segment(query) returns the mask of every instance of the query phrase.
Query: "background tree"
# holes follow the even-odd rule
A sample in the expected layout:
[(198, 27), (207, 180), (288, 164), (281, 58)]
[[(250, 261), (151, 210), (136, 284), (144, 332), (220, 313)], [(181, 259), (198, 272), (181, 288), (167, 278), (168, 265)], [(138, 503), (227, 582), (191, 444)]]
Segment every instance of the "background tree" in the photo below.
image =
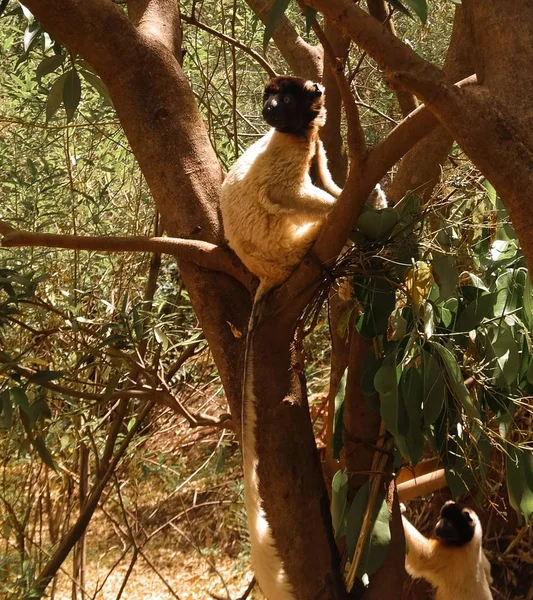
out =
[[(24, 595), (43, 593), (74, 548), (73, 593), (85, 594), (85, 530), (98, 505), (105, 513), (107, 489), (114, 484), (125, 525), (120, 528), (132, 569), (151, 535), (140, 541), (129, 522), (116, 470), (138, 436), (154, 425), (156, 407), (168, 407), (193, 426), (230, 426), (239, 431), (243, 349), (254, 281), (225, 248), (217, 204), (222, 172), (242, 150), (244, 134), (256, 136), (261, 126), (241, 109), (260, 114), (255, 100), (241, 98), (243, 90), (258, 99), (266, 73), (286, 70), (274, 49), (267, 56), (275, 68), (255, 50), (257, 25), (253, 13), (265, 21), (279, 52), (295, 74), (326, 81), (329, 121), (323, 137), (339, 184), (346, 178), (345, 138), (350, 165), (343, 194), (308, 259), (267, 301), (264, 319), (253, 339), (253, 374), (260, 402), (258, 438), (260, 489), (279, 553), (297, 595), (304, 598), (346, 598), (328, 507), (329, 500), (312, 428), (302, 361), (302, 335), (317, 323), (321, 303), (329, 292), (338, 308), (331, 315), (333, 346), (326, 445), (329, 477), (342, 465), (332, 481), (332, 524), (352, 564), (343, 571), (356, 597), (393, 596), (403, 579), (403, 535), (390, 477), (403, 459), (415, 464), (429, 451), (440, 457), (452, 494), (489, 491), (476, 474), (493, 466), (492, 478), (499, 483), (498, 458), (489, 456), (490, 448), (504, 450), (511, 505), (529, 521), (532, 471), (525, 396), (531, 394), (531, 287), (526, 268), (532, 261), (527, 198), (531, 175), (527, 68), (532, 5), (470, 0), (457, 9), (444, 69), (428, 49), (424, 58), (403, 41), (406, 6), (368, 0), (368, 12), (348, 0), (306, 0), (306, 17), (321, 45), (302, 39), (296, 29), (304, 26), (297, 6), (256, 0), (199, 5), (163, 0), (130, 0), (123, 5), (104, 0), (27, 1), (23, 81), (19, 64), (4, 83), (24, 90), (31, 123), (42, 123), (61, 140), (65, 167), (30, 158), (22, 182), (12, 138), (6, 156), (16, 165), (1, 186), (15, 195), (6, 208), (3, 245), (31, 247), (12, 254), (2, 279), (4, 332), (2, 413), (12, 449), (23, 439), (57, 474), (35, 465), (25, 470), (24, 494), (48, 505), (50, 550), (35, 557), (27, 548), (37, 526), (33, 513), (4, 491), (3, 500), (17, 544)], [(203, 347), (203, 335), (216, 366), (232, 416), (188, 406), (188, 382), (179, 369)], [(112, 111), (80, 103), (82, 84), (86, 95), (88, 86), (111, 101), (151, 195), (138, 180), (131, 184), (128, 150), (115, 151), (116, 131), (99, 125), (102, 115), (114, 119)], [(176, 308), (155, 293), (163, 275), (161, 253), (177, 257), (179, 275), (200, 327), (191, 339), (194, 318), (180, 307), (181, 287)], [(34, 247), (75, 249), (67, 274), (44, 283), (34, 266), (50, 264), (48, 255), (33, 255)], [(369, 193), (401, 161), (389, 188), (396, 207), (377, 212), (365, 206)], [(62, 452), (75, 464), (77, 493), (57, 503), (53, 494), (64, 471)], [(113, 263), (102, 252), (141, 251), (153, 253), (143, 293), (136, 276), (145, 264), (134, 255)], [(459, 183), (433, 191), (451, 149)], [(93, 181), (84, 173), (106, 158), (106, 148), (113, 155), (112, 175)], [(68, 418), (78, 433), (56, 452), (48, 448)], [(435, 20), (450, 25), (453, 6), (435, 2)], [(405, 3), (424, 21), (428, 10), (423, 0)], [(52, 516), (78, 503), (76, 517), (59, 521)], [(16, 14), (3, 40), (8, 50), (14, 45)], [(183, 58), (182, 20), (193, 38)], [(96, 124), (97, 137), (87, 145), (82, 128)], [(56, 202), (63, 182), (67, 220)], [(325, 16), (324, 31), (315, 23), (313, 8)], [(46, 108), (31, 99), (36, 91), (46, 94)], [(41, 52), (34, 79), (29, 72), (35, 52)], [(486, 179), (471, 170), (453, 139)], [(347, 254), (337, 257), (350, 236), (356, 243)], [(336, 280), (343, 283), (345, 301), (338, 303)], [(156, 214), (138, 223), (154, 201)], [(241, 66), (257, 65), (247, 79)], [(21, 416), (13, 430), (13, 408)]]

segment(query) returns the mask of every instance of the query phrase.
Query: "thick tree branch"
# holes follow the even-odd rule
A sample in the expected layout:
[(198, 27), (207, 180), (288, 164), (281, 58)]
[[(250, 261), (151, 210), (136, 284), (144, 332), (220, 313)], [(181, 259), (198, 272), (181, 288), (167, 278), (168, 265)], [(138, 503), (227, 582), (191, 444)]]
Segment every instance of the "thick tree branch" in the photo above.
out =
[(127, 0), (128, 11), (131, 20), (143, 37), (154, 39), (158, 43), (162, 43), (181, 63), (182, 51), (182, 41), (179, 3), (175, 0)]
[(1, 245), (5, 247), (26, 246), (35, 246), (92, 251), (121, 252), (148, 252), (169, 254), (203, 268), (225, 273), (235, 278), (249, 290), (253, 289), (255, 278), (246, 269), (238, 259), (228, 248), (197, 240), (163, 237), (147, 237), (83, 236), (60, 234), (37, 233), (25, 231), (15, 230), (5, 223), (0, 221), (0, 233), (4, 236), (1, 241)]

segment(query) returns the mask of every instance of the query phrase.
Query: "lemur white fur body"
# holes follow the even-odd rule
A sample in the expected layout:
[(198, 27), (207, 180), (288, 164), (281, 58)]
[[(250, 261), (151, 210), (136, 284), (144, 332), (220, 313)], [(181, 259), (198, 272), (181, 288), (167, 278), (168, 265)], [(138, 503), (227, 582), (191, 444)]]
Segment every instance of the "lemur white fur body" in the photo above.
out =
[(494, 600), (490, 588), (492, 581), (490, 572), (490, 564), (482, 548), (482, 529), (478, 518), (474, 511), (469, 510), (474, 526), (474, 534), (472, 540), (462, 546), (449, 546), (436, 539), (428, 539), (417, 530), (406, 518), (402, 515), (405, 536), (407, 545), (407, 552), (405, 566), (408, 573), (415, 578), (424, 578), (436, 588), (435, 600)]
[[(220, 204), (226, 237), (231, 247), (250, 271), (260, 278), (260, 286), (258, 296), (268, 289), (283, 282), (305, 255), (314, 241), (341, 190), (333, 182), (326, 165), (326, 155), (317, 133), (318, 125), (305, 136), (295, 136), (272, 129), (262, 138), (245, 151), (229, 172), (222, 187)], [(327, 191), (313, 185), (309, 172), (310, 164), (317, 152), (320, 177)]]
[[(222, 186), (220, 205), (226, 237), (231, 247), (250, 271), (261, 280), (256, 293), (246, 341), (242, 411), (242, 449), (244, 468), (245, 501), (250, 538), (252, 567), (262, 592), (270, 600), (297, 600), (275, 545), (271, 528), (266, 517), (259, 492), (258, 463), (255, 432), (257, 416), (252, 368), (253, 358), (251, 341), (254, 334), (254, 323), (260, 300), (267, 290), (285, 280), (309, 250), (341, 191), (334, 183), (327, 167), (327, 158), (317, 130), (325, 123), (325, 111), (322, 97), (319, 111), (301, 134), (284, 133), (273, 128), (244, 153), (231, 168)], [(311, 182), (310, 167), (315, 159), (322, 190)], [(300, 80), (305, 89), (322, 96), (322, 88), (312, 82)]]

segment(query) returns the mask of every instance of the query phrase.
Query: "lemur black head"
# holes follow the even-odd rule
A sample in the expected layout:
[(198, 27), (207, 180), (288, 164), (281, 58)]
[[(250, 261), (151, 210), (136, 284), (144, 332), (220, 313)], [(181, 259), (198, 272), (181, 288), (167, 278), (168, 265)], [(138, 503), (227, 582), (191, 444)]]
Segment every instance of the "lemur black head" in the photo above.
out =
[(445, 503), (440, 512), (440, 517), (435, 528), (435, 537), (445, 545), (459, 547), (467, 544), (473, 539), (475, 531), (477, 517), (468, 509), (462, 508), (452, 500)]
[(263, 97), (263, 117), (267, 123), (281, 132), (300, 135), (313, 128), (321, 127), (325, 123), (324, 89), (320, 84), (297, 77), (287, 76), (272, 78), (266, 85)]

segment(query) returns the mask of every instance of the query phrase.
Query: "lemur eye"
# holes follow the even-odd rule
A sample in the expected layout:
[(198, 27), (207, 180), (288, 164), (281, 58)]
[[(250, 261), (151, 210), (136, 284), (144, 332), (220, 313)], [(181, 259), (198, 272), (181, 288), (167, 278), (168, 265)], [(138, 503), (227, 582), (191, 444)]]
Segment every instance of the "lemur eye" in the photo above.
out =
[(285, 104), (289, 104), (291, 101), (291, 100), (290, 96), (284, 96), (283, 101)]
[(465, 517), (467, 521), (471, 522), (472, 520), (471, 516), (468, 510), (464, 510), (462, 514), (463, 514), (464, 518)]

